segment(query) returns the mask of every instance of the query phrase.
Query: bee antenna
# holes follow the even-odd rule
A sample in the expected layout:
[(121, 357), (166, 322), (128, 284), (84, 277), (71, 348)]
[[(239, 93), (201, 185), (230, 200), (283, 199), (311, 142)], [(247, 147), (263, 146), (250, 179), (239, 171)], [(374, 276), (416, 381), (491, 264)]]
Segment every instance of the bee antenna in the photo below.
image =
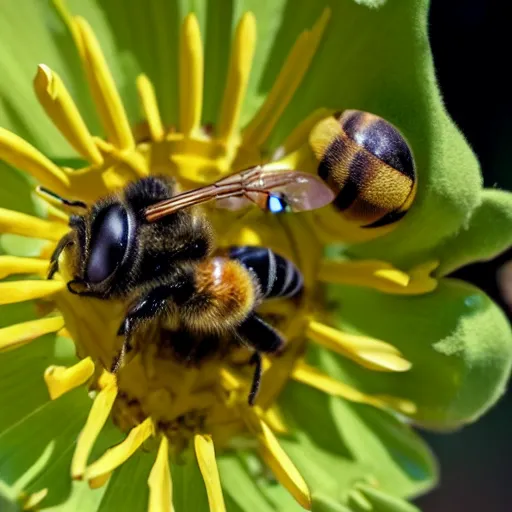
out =
[(61, 204), (69, 207), (87, 209), (87, 204), (81, 201), (77, 200), (69, 200), (42, 186), (36, 186), (36, 192), (44, 198), (47, 199), (48, 197)]

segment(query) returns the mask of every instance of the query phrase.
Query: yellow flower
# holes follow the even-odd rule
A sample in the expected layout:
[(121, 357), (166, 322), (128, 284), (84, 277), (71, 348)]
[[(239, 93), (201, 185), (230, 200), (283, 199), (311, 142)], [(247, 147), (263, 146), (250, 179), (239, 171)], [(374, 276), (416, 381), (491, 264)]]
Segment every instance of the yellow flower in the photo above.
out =
[[(104, 139), (91, 134), (63, 81), (55, 71), (41, 63), (33, 80), (37, 98), (52, 122), (88, 165), (78, 170), (57, 165), (16, 134), (0, 128), (0, 159), (30, 174), (38, 184), (37, 192), (46, 205), (46, 219), (0, 208), (0, 232), (45, 240), (37, 257), (0, 256), (0, 278), (23, 274), (39, 277), (0, 282), (0, 305), (36, 300), (41, 318), (0, 328), (0, 350), (6, 351), (26, 345), (46, 334), (54, 333), (73, 342), (79, 360), (71, 367), (49, 365), (43, 375), (52, 401), (80, 386), (87, 387), (92, 404), (73, 451), (70, 473), (75, 481), (85, 480), (92, 489), (104, 486), (116, 470), (143, 447), (154, 448), (154, 463), (148, 477), (150, 511), (173, 510), (171, 461), (178, 462), (193, 447), (206, 489), (210, 511), (226, 510), (215, 455), (245, 442), (255, 447), (276, 478), (302, 508), (312, 509), (312, 492), (299, 470), (280, 444), (278, 437), (290, 431), (277, 401), (285, 385), (292, 379), (330, 395), (403, 415), (414, 416), (418, 405), (408, 398), (382, 393), (370, 394), (339, 380), (312, 365), (305, 357), (307, 340), (346, 358), (370, 372), (402, 373), (411, 370), (411, 362), (394, 346), (381, 339), (341, 331), (334, 327), (324, 287), (327, 282), (367, 288), (387, 294), (418, 295), (434, 291), (438, 281), (431, 275), (439, 264), (434, 258), (421, 261), (406, 272), (385, 261), (373, 259), (334, 259), (324, 256), (326, 243), (334, 237), (324, 229), (336, 214), (331, 207), (310, 214), (271, 216), (255, 209), (245, 215), (204, 207), (214, 227), (218, 245), (262, 245), (294, 261), (304, 275), (305, 292), (299, 301), (281, 300), (264, 303), (260, 310), (284, 334), (287, 344), (282, 354), (265, 356), (261, 390), (253, 408), (246, 403), (253, 373), (249, 350), (242, 347), (224, 357), (211, 358), (192, 367), (159, 353), (156, 340), (146, 340), (115, 374), (109, 372), (119, 350), (118, 332), (127, 304), (75, 296), (65, 286), (72, 279), (68, 252), (60, 257), (60, 271), (52, 280), (45, 280), (51, 255), (60, 239), (68, 232), (70, 210), (44, 190), (90, 204), (131, 182), (149, 175), (171, 175), (184, 190), (205, 185), (250, 166), (263, 164), (266, 168), (295, 169), (316, 173), (317, 162), (308, 138), (318, 122), (333, 112), (322, 108), (305, 118), (271, 155), (265, 149), (269, 137), (314, 60), (328, 27), (331, 14), (329, 8), (297, 37), (278, 76), (254, 117), (242, 127), (240, 117), (256, 48), (257, 20), (251, 12), (243, 13), (235, 31), (219, 115), (214, 127), (202, 125), (204, 70), (203, 42), (197, 18), (192, 12), (184, 18), (179, 38), (179, 120), (176, 126), (167, 126), (162, 119), (153, 85), (147, 75), (139, 75), (135, 84), (145, 122), (131, 126), (102, 50), (88, 21), (71, 15), (59, 1), (58, 9), (72, 34), (105, 135)], [(344, 242), (364, 242), (390, 230), (361, 231), (337, 216), (337, 232), (345, 232)], [(126, 437), (100, 454), (94, 449), (107, 422), (111, 420)], [(25, 509), (37, 507), (52, 491), (51, 487), (23, 496)], [(348, 500), (367, 499), (357, 489)]]

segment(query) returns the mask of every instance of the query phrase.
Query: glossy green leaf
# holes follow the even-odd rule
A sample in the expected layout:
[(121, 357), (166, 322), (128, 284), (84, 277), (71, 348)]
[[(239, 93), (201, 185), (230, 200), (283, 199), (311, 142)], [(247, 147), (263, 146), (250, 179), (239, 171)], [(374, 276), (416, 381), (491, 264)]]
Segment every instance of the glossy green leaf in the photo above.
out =
[[(371, 505), (371, 512), (420, 512), (418, 508), (411, 504), (400, 499), (384, 493), (380, 490), (363, 484), (359, 484), (357, 489)], [(366, 512), (366, 511), (355, 508), (353, 512)]]
[(173, 502), (176, 512), (180, 511), (195, 510), (209, 510), (208, 501), (205, 485), (194, 454), (190, 451), (182, 455), (182, 459), (179, 464), (171, 464), (170, 468), (173, 488)]
[(499, 398), (504, 391), (512, 363), (512, 332), (504, 313), (482, 292), (469, 284), (449, 279), (442, 279), (436, 292), (416, 297), (392, 296), (355, 287), (331, 287), (332, 297), (339, 301), (342, 313), (337, 326), (348, 332), (359, 333), (383, 340), (397, 347), (413, 365), (410, 371), (403, 373), (384, 373), (367, 370), (345, 359), (320, 350), (317, 362), (333, 375), (367, 393), (393, 395), (411, 400), (417, 404), (418, 410), (413, 417), (418, 424), (437, 429), (452, 429), (477, 419)]
[(460, 267), (472, 262), (492, 259), (512, 245), (512, 193), (493, 189), (483, 190), (481, 205), (474, 212), (467, 226), (455, 237), (449, 240), (438, 249), (437, 256), (442, 263), (437, 273), (443, 275), (451, 272)]
[(293, 438), (281, 438), (280, 442), (305, 479), (313, 494), (317, 494), (333, 501), (347, 504), (348, 492), (356, 482), (371, 482), (380, 488), (401, 497), (410, 497), (424, 492), (432, 486), (436, 479), (436, 465), (429, 450), (421, 439), (405, 425), (390, 415), (368, 406), (352, 404), (340, 399), (327, 396), (320, 392), (301, 384), (289, 384), (286, 389), (281, 401), (287, 424), (292, 428)]

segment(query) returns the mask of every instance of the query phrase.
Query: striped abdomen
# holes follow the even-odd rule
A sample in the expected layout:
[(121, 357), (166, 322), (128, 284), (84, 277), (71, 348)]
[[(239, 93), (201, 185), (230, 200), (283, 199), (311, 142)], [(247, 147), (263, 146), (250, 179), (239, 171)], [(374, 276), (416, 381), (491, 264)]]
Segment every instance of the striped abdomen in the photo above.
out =
[(259, 282), (263, 299), (282, 297), (283, 298), (297, 296), (303, 288), (303, 280), (302, 275), (295, 265), (291, 262), (267, 248), (252, 246), (235, 246), (230, 248), (229, 253), (229, 257), (239, 261), (254, 274)]
[(416, 175), (414, 163), (410, 148), (400, 132), (391, 124), (378, 116), (360, 111), (348, 110), (340, 114), (336, 114), (318, 123), (312, 131), (310, 137), (310, 143), (318, 161), (318, 174), (337, 195), (332, 205), (348, 219), (365, 228), (373, 228), (391, 224), (402, 218), (411, 206), (416, 190)]

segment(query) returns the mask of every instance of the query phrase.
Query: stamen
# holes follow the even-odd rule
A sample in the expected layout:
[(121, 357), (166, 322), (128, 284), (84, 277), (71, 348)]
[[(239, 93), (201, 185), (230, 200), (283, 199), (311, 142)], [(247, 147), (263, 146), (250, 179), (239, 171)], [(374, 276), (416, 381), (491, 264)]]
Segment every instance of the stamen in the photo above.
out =
[(125, 462), (154, 432), (154, 427), (151, 418), (147, 418), (144, 422), (133, 428), (123, 442), (106, 451), (98, 460), (90, 465), (85, 471), (84, 478), (88, 480), (95, 479), (100, 476), (111, 472)]
[(0, 280), (10, 275), (19, 274), (37, 274), (44, 276), (48, 269), (49, 262), (45, 259), (28, 258), (12, 256), (0, 256)]
[(45, 371), (44, 378), (51, 399), (54, 400), (71, 390), (84, 384), (94, 374), (95, 366), (91, 358), (87, 357), (71, 367), (57, 366), (49, 366)]
[(330, 9), (326, 8), (311, 30), (304, 31), (297, 40), (286, 60), (279, 75), (261, 108), (243, 132), (243, 145), (260, 147), (267, 139), (275, 125), (298, 88), (306, 72), (309, 67), (318, 47), (330, 16)]
[(202, 112), (203, 94), (203, 84), (204, 62), (203, 50), (199, 26), (195, 13), (191, 13), (186, 16), (182, 26), (180, 45), (180, 58), (179, 62), (180, 70), (180, 91), (179, 95), (180, 107), (180, 131), (187, 137), (197, 134), (200, 126)]
[(242, 17), (238, 25), (232, 46), (228, 75), (219, 119), (218, 132), (219, 139), (224, 140), (230, 139), (236, 132), (242, 106), (246, 91), (255, 50), (256, 42), (256, 20), (252, 12), (247, 12)]
[(393, 409), (405, 414), (413, 414), (417, 411), (414, 403), (408, 400), (395, 397), (391, 397), (383, 395), (368, 395), (337, 380), (302, 362), (300, 362), (294, 370), (292, 376), (296, 381), (301, 382), (319, 390), (327, 394), (340, 397), (352, 402), (368, 404), (381, 409)]
[(34, 86), (36, 94), (47, 115), (50, 117), (55, 125), (75, 150), (93, 164), (100, 165), (103, 163), (103, 158), (95, 145), (82, 117), (79, 112), (77, 107), (58, 74), (53, 71), (44, 64), (40, 64), (34, 79)]
[(199, 467), (206, 487), (210, 511), (213, 512), (223, 512), (226, 510), (216, 461), (214, 447), (212, 439), (209, 435), (196, 434), (194, 437), (194, 445)]
[(389, 372), (401, 372), (408, 371), (412, 365), (410, 362), (403, 358), (402, 354), (393, 346), (380, 340), (364, 336), (343, 333), (336, 329), (313, 320), (308, 325), (306, 335), (312, 340), (318, 344), (325, 347), (350, 359), (362, 366), (371, 370)]
[(44, 280), (30, 281), (27, 280), (23, 281), (10, 281), (0, 283), (0, 305), (16, 303), (39, 298), (46, 297), (64, 289), (65, 287), (65, 283), (61, 281), (51, 280)]
[(172, 482), (169, 464), (168, 441), (167, 436), (162, 436), (156, 460), (153, 466), (148, 479), (149, 491), (149, 499), (148, 512), (174, 512), (174, 508), (172, 502)]
[(164, 131), (159, 111), (156, 97), (153, 85), (149, 79), (145, 74), (142, 74), (137, 77), (136, 84), (143, 112), (147, 121), (152, 140), (157, 141), (161, 141), (164, 136)]
[(49, 489), (45, 488), (31, 494), (24, 499), (22, 509), (27, 511), (34, 510), (38, 509), (38, 506), (47, 495)]
[(69, 229), (67, 225), (56, 222), (43, 220), (29, 215), (14, 211), (0, 208), (0, 233), (9, 233), (34, 238), (39, 238), (54, 241), (59, 241)]
[(6, 327), (0, 329), (0, 352), (17, 348), (29, 343), (29, 342), (46, 334), (58, 332), (63, 327), (64, 321), (62, 316), (47, 318), (24, 322)]
[(437, 287), (437, 280), (429, 275), (438, 267), (439, 261), (429, 261), (416, 266), (407, 273), (395, 268), (389, 263), (376, 260), (350, 261), (323, 260), (320, 266), (318, 276), (319, 281), (340, 284), (344, 284), (368, 287), (387, 293), (393, 294), (412, 295), (429, 293)]
[(311, 510), (312, 505), (310, 492), (306, 483), (293, 463), (281, 447), (271, 430), (258, 416), (254, 409), (244, 406), (241, 412), (244, 419), (248, 427), (258, 439), (260, 443), (260, 449), (261, 455), (267, 465), (273, 472), (277, 479), (292, 495), (299, 504), (307, 510)]
[(59, 194), (66, 195), (69, 191), (69, 178), (67, 174), (26, 141), (13, 133), (0, 127), (0, 160), (3, 160), (14, 167), (25, 171), (31, 175), (41, 184), (49, 188)]
[(83, 51), (83, 62), (92, 96), (108, 138), (118, 149), (128, 149), (133, 148), (135, 144), (125, 110), (111, 74), (99, 44), (89, 24), (82, 17), (74, 17), (72, 22), (75, 29), (73, 33), (81, 42), (76, 41), (77, 47)]
[(79, 435), (76, 446), (71, 465), (71, 475), (73, 479), (81, 479), (85, 472), (87, 464), (87, 460), (94, 444), (106, 421), (109, 416), (117, 394), (117, 387), (114, 380), (111, 383), (105, 386), (97, 395), (94, 400), (85, 425)]

